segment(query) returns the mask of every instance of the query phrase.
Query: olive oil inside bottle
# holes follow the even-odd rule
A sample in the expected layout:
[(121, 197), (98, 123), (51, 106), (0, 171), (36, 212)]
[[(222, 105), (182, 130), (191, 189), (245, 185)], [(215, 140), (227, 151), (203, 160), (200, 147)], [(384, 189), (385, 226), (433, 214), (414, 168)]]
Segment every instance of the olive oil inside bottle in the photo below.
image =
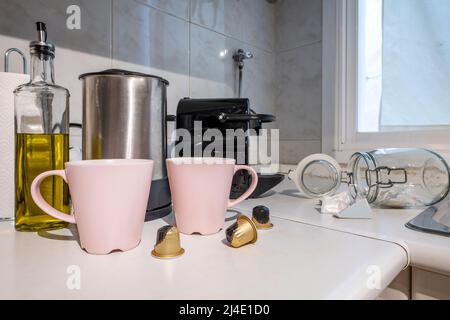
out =
[[(16, 134), (16, 168), (15, 181), (16, 185), (15, 208), (15, 227), (17, 231), (41, 231), (58, 229), (66, 227), (67, 223), (52, 217), (48, 215), (35, 204), (31, 196), (31, 185), (34, 179), (40, 174), (46, 171), (55, 170), (64, 170), (64, 165), (69, 159), (69, 134)], [(43, 197), (51, 206), (60, 211), (69, 214), (70, 210), (70, 204), (68, 187), (61, 177), (53, 176), (45, 179), (40, 186), (40, 190)]]

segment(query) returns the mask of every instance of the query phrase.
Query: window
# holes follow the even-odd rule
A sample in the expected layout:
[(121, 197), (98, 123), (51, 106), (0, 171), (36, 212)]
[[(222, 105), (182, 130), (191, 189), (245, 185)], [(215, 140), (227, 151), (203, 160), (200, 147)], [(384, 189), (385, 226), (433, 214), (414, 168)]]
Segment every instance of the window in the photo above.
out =
[(365, 0), (359, 1), (358, 14), (358, 88), (358, 132), (376, 132), (380, 131), (380, 125), (382, 104), (383, 82), (383, 0)]
[(450, 1), (446, 0), (324, 0), (324, 102), (324, 151), (335, 155), (341, 161), (346, 161), (352, 152), (387, 147), (426, 147), (450, 157), (450, 18)]

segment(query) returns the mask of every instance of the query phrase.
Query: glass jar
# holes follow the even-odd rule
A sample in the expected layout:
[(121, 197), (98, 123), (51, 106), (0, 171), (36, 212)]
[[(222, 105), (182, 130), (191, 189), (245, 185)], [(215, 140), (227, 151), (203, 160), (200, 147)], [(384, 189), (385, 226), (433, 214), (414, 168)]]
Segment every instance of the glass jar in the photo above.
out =
[(349, 161), (347, 171), (343, 171), (337, 162), (332, 158), (326, 155), (314, 155), (306, 158), (298, 165), (297, 169), (289, 174), (289, 178), (294, 181), (300, 191), (310, 198), (320, 198), (337, 192), (342, 183), (348, 183), (351, 195), (355, 198), (366, 198), (373, 206), (387, 208), (411, 208), (428, 206), (438, 203), (446, 197), (449, 191), (450, 181), (450, 176), (448, 164), (441, 156), (429, 150), (408, 148), (410, 149), (392, 148), (394, 149), (382, 149), (369, 152), (359, 152), (354, 154)]
[[(66, 223), (49, 216), (36, 206), (30, 195), (31, 184), (36, 176), (46, 171), (64, 169), (64, 165), (69, 159), (69, 91), (55, 84), (53, 61), (55, 54), (55, 45), (46, 42), (46, 35), (45, 24), (37, 22), (39, 39), (30, 43), (31, 63), (31, 81), (18, 87), (14, 92), (15, 98), (15, 128), (16, 132), (15, 183), (16, 188), (15, 205), (15, 226), (17, 231), (38, 231), (56, 229), (66, 227)], [(70, 208), (68, 187), (59, 176), (45, 179), (41, 185), (41, 191), (45, 199), (50, 205), (63, 212), (69, 213)]]

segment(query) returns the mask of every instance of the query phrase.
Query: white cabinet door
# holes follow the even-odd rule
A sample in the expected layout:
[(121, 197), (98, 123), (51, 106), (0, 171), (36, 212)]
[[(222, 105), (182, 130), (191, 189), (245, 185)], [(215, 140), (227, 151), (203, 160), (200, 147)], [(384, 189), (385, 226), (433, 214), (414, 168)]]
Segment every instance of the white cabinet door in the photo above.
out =
[(433, 300), (437, 299), (444, 300), (450, 300), (450, 277), (443, 275), (423, 270), (417, 268), (413, 268), (412, 273), (412, 300)]

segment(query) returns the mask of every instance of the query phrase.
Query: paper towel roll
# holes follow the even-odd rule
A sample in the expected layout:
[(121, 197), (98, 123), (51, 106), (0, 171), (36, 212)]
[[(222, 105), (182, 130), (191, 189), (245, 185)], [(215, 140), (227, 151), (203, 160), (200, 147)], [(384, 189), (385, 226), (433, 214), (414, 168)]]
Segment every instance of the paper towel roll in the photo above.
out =
[(0, 220), (14, 217), (14, 203), (15, 199), (14, 174), (15, 142), (14, 121), (14, 97), (13, 92), (17, 86), (29, 82), (29, 75), (21, 74), (0, 72)]

